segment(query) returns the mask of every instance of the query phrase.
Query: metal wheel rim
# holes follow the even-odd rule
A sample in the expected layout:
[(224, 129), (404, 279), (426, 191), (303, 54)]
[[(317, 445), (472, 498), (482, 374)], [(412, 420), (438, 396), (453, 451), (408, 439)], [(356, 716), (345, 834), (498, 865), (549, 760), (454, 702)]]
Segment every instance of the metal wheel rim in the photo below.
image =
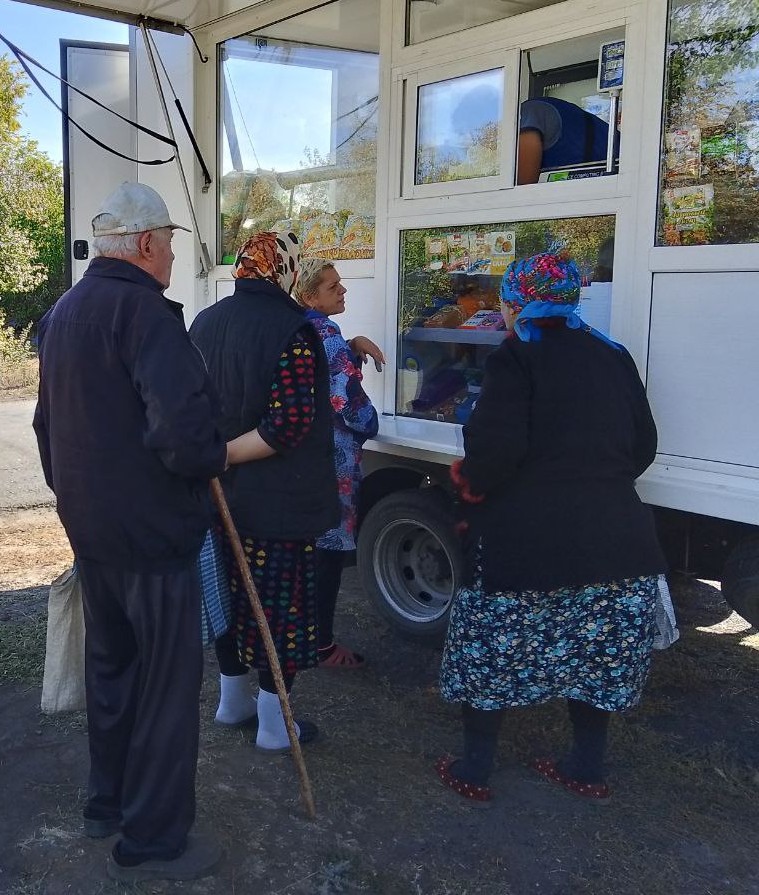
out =
[(450, 553), (431, 529), (414, 519), (397, 519), (387, 525), (379, 535), (373, 547), (373, 566), (376, 579), (384, 600), (400, 616), (415, 623), (431, 623), (446, 614), (454, 592), (453, 565)]

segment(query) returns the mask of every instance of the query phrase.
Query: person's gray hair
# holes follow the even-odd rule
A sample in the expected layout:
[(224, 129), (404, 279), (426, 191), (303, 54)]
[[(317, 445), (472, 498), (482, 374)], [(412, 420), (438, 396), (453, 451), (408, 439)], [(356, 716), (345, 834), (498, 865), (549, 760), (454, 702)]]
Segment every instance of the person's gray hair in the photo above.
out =
[(325, 270), (334, 269), (335, 265), (332, 261), (322, 258), (307, 258), (300, 261), (299, 276), (294, 291), (294, 296), (299, 305), (306, 306), (305, 297), (314, 293), (318, 290), (322, 276)]
[(131, 258), (139, 255), (139, 240), (143, 233), (131, 233), (133, 234), (98, 236), (92, 239), (93, 257), (107, 257), (125, 259)]

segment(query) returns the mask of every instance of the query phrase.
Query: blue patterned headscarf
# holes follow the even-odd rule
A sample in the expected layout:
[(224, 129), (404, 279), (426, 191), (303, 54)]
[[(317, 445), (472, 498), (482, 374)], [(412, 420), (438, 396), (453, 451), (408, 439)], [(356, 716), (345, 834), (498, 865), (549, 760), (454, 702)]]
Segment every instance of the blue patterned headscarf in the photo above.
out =
[(542, 336), (540, 327), (535, 325), (534, 321), (546, 318), (563, 318), (567, 327), (573, 329), (584, 328), (593, 335), (615, 348), (620, 347), (601, 333), (584, 323), (579, 315), (578, 308), (581, 291), (581, 275), (575, 262), (564, 250), (538, 254), (526, 259), (516, 260), (509, 265), (502, 279), (500, 290), (501, 301), (517, 313), (514, 328), (516, 335), (523, 341), (539, 341)]
[(501, 300), (515, 310), (522, 310), (528, 303), (539, 302), (549, 302), (554, 309), (558, 304), (575, 305), (580, 301), (581, 277), (576, 263), (563, 253), (548, 252), (512, 262), (507, 269), (502, 280), (500, 292)]

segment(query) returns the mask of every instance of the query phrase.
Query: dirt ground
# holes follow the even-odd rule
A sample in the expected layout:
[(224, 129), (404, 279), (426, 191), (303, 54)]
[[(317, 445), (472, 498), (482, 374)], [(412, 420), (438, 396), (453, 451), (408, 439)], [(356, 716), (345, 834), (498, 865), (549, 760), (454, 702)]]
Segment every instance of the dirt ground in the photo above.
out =
[[(337, 627), (343, 639), (369, 656), (369, 666), (360, 672), (316, 671), (303, 674), (296, 685), (296, 711), (317, 720), (323, 735), (305, 753), (317, 803), (317, 821), (304, 819), (291, 759), (262, 757), (250, 747), (250, 732), (216, 729), (212, 723), (217, 695), (217, 669), (209, 652), (202, 699), (203, 724), (198, 777), (199, 825), (213, 830), (226, 846), (226, 859), (215, 877), (190, 884), (143, 884), (130, 890), (136, 893), (196, 893), (200, 895), (337, 895), (342, 892), (397, 895), (759, 895), (756, 837), (759, 819), (759, 635), (727, 609), (716, 587), (679, 578), (672, 583), (683, 639), (670, 650), (657, 655), (644, 704), (612, 723), (609, 759), (614, 798), (608, 807), (586, 804), (534, 778), (523, 764), (532, 754), (557, 751), (566, 740), (567, 727), (560, 704), (513, 712), (504, 728), (494, 786), (498, 797), (485, 809), (468, 803), (438, 783), (431, 766), (438, 754), (459, 748), (458, 715), (435, 692), (440, 651), (402, 641), (375, 616), (351, 571), (347, 571)], [(85, 715), (45, 717), (38, 711), (44, 648), (47, 585), (70, 561), (69, 550), (52, 510), (40, 509), (0, 513), (0, 892), (10, 895), (100, 894), (120, 890), (103, 873), (109, 843), (84, 838), (80, 819), (87, 765)]]

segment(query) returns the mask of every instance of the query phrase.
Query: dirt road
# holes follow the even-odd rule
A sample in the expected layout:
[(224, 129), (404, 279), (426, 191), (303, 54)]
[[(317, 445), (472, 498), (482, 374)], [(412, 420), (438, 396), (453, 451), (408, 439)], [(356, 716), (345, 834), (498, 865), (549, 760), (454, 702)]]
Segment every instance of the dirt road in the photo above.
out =
[(0, 510), (53, 504), (53, 496), (45, 482), (40, 465), (34, 433), (31, 427), (35, 403), (32, 399), (14, 401), (0, 401)]

